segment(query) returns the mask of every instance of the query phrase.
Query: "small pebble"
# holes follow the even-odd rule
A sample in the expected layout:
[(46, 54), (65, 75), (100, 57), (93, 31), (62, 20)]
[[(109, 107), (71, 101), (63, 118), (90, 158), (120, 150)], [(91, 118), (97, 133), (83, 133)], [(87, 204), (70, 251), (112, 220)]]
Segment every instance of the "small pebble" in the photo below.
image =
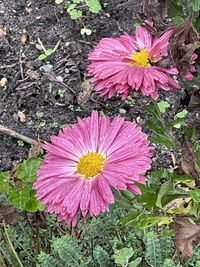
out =
[(120, 114), (126, 114), (126, 110), (122, 108), (120, 108), (119, 111)]
[(8, 82), (7, 77), (6, 79), (5, 77), (1, 79), (0, 82), (0, 87), (2, 87), (6, 86)]

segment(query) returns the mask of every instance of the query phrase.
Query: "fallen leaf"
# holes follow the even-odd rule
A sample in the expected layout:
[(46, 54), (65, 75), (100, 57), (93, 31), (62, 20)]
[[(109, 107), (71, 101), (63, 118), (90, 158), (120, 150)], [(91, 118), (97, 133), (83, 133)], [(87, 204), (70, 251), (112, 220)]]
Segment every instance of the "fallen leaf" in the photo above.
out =
[(26, 116), (22, 111), (18, 111), (18, 113), (17, 114), (20, 121), (21, 122), (25, 122), (26, 120)]
[(170, 59), (173, 64), (178, 70), (180, 75), (183, 77), (185, 76), (187, 72), (191, 65), (192, 60), (192, 56), (194, 52), (194, 51), (198, 46), (198, 36), (196, 32), (194, 31), (192, 23), (192, 17), (190, 16), (181, 26), (174, 28), (174, 30), (169, 42), (169, 51)]
[(195, 181), (195, 184), (197, 188), (200, 188), (200, 170), (197, 163), (197, 157), (192, 146), (187, 137), (185, 137), (184, 141), (182, 144), (182, 153), (181, 166), (185, 174), (187, 174), (193, 177)]
[(7, 224), (8, 223), (16, 223), (18, 214), (17, 210), (12, 206), (7, 203), (3, 202), (0, 202), (0, 221), (1, 221), (5, 220)]
[(177, 251), (179, 251), (181, 253), (182, 259), (185, 259), (192, 256), (193, 252), (193, 242), (197, 242), (200, 241), (200, 225), (196, 225), (191, 219), (183, 217), (177, 217), (174, 221), (174, 222), (170, 224), (171, 228), (175, 231), (175, 243)]
[(30, 69), (29, 68), (26, 72), (26, 75), (32, 79), (37, 80), (40, 78), (40, 74), (36, 71), (34, 71)]
[(7, 85), (8, 82), (7, 77), (6, 79), (5, 77), (1, 79), (0, 82), (0, 87), (5, 87), (3, 86)]
[(85, 80), (81, 85), (81, 86), (83, 90), (83, 91), (78, 94), (77, 98), (77, 102), (81, 107), (81, 105), (85, 105), (88, 101), (93, 90), (93, 86), (90, 81), (89, 79), (87, 80)]

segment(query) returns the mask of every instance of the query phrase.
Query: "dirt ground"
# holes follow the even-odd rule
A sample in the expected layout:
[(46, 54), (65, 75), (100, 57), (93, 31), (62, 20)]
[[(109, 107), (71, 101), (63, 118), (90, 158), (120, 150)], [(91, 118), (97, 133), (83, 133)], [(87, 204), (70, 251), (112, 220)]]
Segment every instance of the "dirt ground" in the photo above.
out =
[[(130, 1), (111, 0), (107, 1), (107, 6), (98, 14), (87, 13), (81, 21), (72, 21), (61, 5), (55, 5), (54, 1), (46, 0), (0, 0), (0, 80), (5, 77), (8, 82), (0, 90), (0, 124), (9, 127), (22, 134), (39, 140), (48, 140), (51, 135), (57, 133), (59, 128), (66, 124), (76, 123), (76, 117), (88, 116), (93, 108), (112, 117), (119, 114), (130, 120), (136, 119), (146, 131), (145, 120), (147, 115), (144, 111), (144, 106), (150, 99), (132, 94), (132, 104), (121, 101), (117, 96), (106, 102), (95, 93), (87, 94), (82, 83), (88, 78), (86, 69), (88, 64), (87, 57), (88, 53), (97, 42), (103, 37), (117, 36), (125, 32), (132, 33), (135, 24), (133, 13), (139, 9), (140, 1), (135, 1), (134, 5), (126, 4)], [(19, 161), (27, 157), (30, 146), (0, 133), (0, 170), (9, 170)], [(46, 49), (54, 47), (60, 39), (60, 45), (56, 52), (45, 61), (37, 61), (38, 56), (42, 53), (41, 42)], [(170, 165), (170, 156), (164, 152), (157, 159), (158, 164)], [(82, 36), (79, 31), (84, 25), (92, 30), (92, 34), (88, 36)], [(172, 91), (168, 96), (173, 105), (177, 100), (176, 92)]]

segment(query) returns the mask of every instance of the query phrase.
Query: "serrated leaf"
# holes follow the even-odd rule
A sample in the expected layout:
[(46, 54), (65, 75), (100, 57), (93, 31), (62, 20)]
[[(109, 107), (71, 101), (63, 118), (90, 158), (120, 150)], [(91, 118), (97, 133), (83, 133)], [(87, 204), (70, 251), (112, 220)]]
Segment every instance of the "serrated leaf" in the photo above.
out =
[(98, 0), (88, 0), (87, 2), (88, 8), (89, 6), (89, 11), (93, 13), (97, 13), (101, 10), (101, 6)]
[(23, 163), (19, 164), (18, 168), (16, 173), (18, 178), (22, 180), (22, 181), (27, 183), (31, 183), (35, 181), (37, 176), (37, 171), (39, 168), (41, 164), (41, 160), (38, 158), (33, 156), (33, 157), (30, 158), (24, 161)]
[(163, 100), (157, 103), (159, 109), (161, 113), (165, 113), (166, 109), (170, 107), (170, 105), (167, 101), (163, 101)]
[(36, 212), (38, 210), (43, 211), (44, 209), (43, 205), (36, 199), (35, 191), (34, 190), (30, 190), (30, 195), (28, 200), (24, 209), (27, 211), (32, 212)]
[(69, 12), (71, 19), (77, 19), (81, 17), (82, 15), (82, 11), (76, 9), (72, 9), (74, 10), (70, 11), (70, 14)]
[(173, 182), (169, 181), (161, 185), (158, 195), (157, 194), (156, 206), (162, 209), (163, 207), (162, 202), (162, 198), (168, 193), (173, 190)]
[(17, 188), (14, 188), (10, 190), (9, 197), (9, 202), (15, 207), (19, 209), (24, 210), (26, 206), (27, 202), (28, 201), (30, 197), (30, 193), (31, 189), (27, 187), (25, 187), (25, 188), (21, 190)]
[(8, 193), (10, 188), (9, 182), (10, 176), (10, 172), (0, 172), (0, 192)]

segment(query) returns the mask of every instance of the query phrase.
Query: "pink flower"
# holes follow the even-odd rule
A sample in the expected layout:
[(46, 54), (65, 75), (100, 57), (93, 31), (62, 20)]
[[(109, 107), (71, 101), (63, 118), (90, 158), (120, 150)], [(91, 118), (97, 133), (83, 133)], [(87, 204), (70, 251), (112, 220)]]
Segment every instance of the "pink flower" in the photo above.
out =
[(160, 38), (153, 37), (151, 33), (143, 27), (140, 26), (136, 28), (135, 36), (131, 36), (127, 34), (121, 36), (117, 38), (103, 38), (95, 48), (89, 55), (88, 59), (92, 62), (88, 67), (89, 75), (93, 76), (93, 81), (96, 91), (100, 92), (101, 96), (108, 98), (112, 97), (115, 93), (119, 93), (122, 95), (122, 99), (126, 99), (128, 95), (133, 89), (140, 90), (143, 95), (150, 96), (155, 100), (158, 98), (158, 92), (157, 88), (160, 87), (166, 91), (173, 87), (179, 89), (180, 85), (169, 76), (178, 74), (177, 68), (168, 69), (158, 66), (158, 65), (163, 57), (167, 56), (168, 41), (173, 30), (166, 31)]
[(152, 148), (147, 140), (147, 136), (140, 129), (135, 122), (128, 122), (120, 117), (116, 117), (111, 121), (107, 116), (100, 117), (96, 111), (93, 111), (91, 117), (83, 119), (78, 119), (78, 123), (71, 127), (67, 127), (60, 131), (58, 136), (51, 137), (52, 144), (44, 143), (44, 147), (47, 151), (47, 156), (38, 172), (38, 176), (37, 180), (34, 184), (38, 198), (47, 207), (47, 211), (58, 214), (58, 221), (64, 220), (69, 224), (75, 225), (78, 221), (78, 214), (82, 213), (82, 216), (86, 216), (89, 211), (91, 216), (96, 216), (101, 212), (109, 211), (109, 204), (114, 203), (114, 197), (111, 189), (120, 190), (129, 190), (136, 194), (141, 193), (136, 183), (145, 183), (145, 179), (142, 175), (150, 168), (152, 152)]

